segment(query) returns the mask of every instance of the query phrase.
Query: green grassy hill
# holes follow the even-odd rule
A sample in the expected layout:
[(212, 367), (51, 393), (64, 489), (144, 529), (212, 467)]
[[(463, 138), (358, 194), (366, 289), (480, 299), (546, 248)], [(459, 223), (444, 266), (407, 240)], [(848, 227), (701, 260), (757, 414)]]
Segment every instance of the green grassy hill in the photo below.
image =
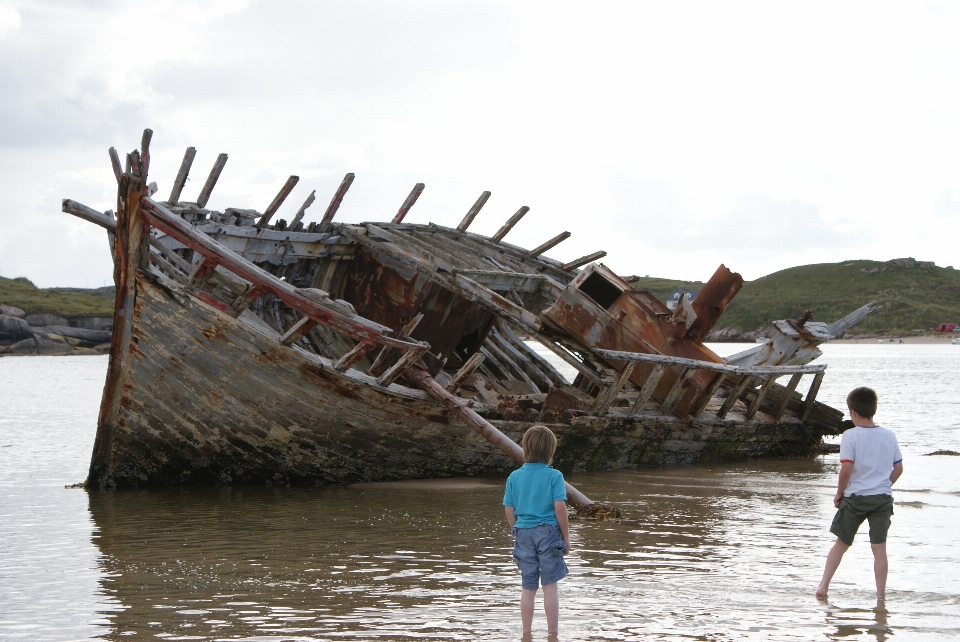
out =
[[(800, 317), (805, 309), (813, 309), (815, 320), (831, 322), (871, 301), (877, 300), (883, 307), (856, 326), (853, 332), (879, 332), (908, 333), (914, 330), (928, 331), (941, 322), (960, 322), (960, 271), (910, 259), (899, 259), (887, 262), (860, 260), (802, 266), (788, 269), (746, 283), (715, 327), (751, 331), (767, 327), (772, 320)], [(663, 279), (642, 278), (633, 284), (637, 288), (648, 289), (664, 302), (676, 286), (697, 290), (702, 284)]]
[(28, 314), (39, 314), (48, 313), (67, 318), (96, 317), (112, 317), (114, 306), (114, 286), (95, 289), (63, 288), (54, 288), (40, 289), (27, 279), (22, 277), (11, 279), (0, 277), (0, 303), (20, 308)]

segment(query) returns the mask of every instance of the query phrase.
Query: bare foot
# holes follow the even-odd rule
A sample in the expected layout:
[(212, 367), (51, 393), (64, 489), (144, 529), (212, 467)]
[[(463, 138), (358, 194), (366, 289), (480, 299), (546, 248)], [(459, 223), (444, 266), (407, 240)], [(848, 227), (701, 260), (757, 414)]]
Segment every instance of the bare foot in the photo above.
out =
[(827, 589), (823, 587), (818, 587), (815, 593), (815, 596), (819, 599), (825, 599), (827, 595)]

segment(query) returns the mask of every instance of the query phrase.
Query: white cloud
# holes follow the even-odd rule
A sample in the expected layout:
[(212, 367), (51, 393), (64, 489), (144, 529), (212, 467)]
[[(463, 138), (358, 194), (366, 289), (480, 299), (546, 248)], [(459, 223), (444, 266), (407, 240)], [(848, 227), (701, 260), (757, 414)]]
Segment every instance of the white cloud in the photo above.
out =
[(15, 7), (4, 4), (0, 4), (0, 41), (17, 32), (20, 28), (21, 24), (21, 18), (20, 14)]

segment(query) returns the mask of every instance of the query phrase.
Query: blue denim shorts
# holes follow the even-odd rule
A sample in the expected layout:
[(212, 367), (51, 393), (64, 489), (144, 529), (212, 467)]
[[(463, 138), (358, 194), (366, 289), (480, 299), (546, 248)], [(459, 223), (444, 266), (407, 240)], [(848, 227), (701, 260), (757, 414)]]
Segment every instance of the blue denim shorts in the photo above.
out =
[(563, 553), (565, 546), (559, 526), (552, 524), (541, 524), (532, 528), (512, 528), (515, 539), (513, 555), (522, 576), (522, 588), (526, 590), (536, 590), (540, 584), (549, 585), (557, 582), (568, 574), (568, 569), (565, 563)]

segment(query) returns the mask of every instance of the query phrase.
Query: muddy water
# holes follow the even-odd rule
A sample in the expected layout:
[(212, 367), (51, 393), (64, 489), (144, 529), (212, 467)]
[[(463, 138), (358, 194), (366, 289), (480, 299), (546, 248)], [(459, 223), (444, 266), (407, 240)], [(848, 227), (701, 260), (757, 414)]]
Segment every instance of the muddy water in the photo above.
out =
[[(503, 480), (451, 480), (329, 488), (250, 487), (98, 493), (63, 488), (86, 475), (106, 358), (0, 358), (0, 639), (51, 640), (87, 639), (322, 640), (390, 639), (519, 640), (517, 572), (510, 557), (511, 542), (500, 505)], [(561, 639), (574, 640), (768, 640), (924, 640), (960, 637), (960, 458), (922, 455), (938, 449), (960, 450), (960, 392), (942, 382), (955, 378), (960, 348), (948, 346), (827, 346), (825, 357), (830, 366), (821, 397), (839, 405), (847, 389), (862, 382), (875, 386), (886, 404), (878, 419), (899, 432), (907, 470), (896, 490), (897, 507), (889, 542), (891, 565), (887, 604), (878, 606), (873, 594), (869, 546), (862, 536), (845, 558), (826, 603), (812, 597), (831, 538), (827, 531), (838, 463), (835, 454), (821, 458), (573, 475), (570, 479), (592, 498), (617, 503), (630, 518), (622, 524), (573, 522), (569, 577), (561, 582)], [(545, 639), (545, 622), (538, 612), (534, 639)]]

